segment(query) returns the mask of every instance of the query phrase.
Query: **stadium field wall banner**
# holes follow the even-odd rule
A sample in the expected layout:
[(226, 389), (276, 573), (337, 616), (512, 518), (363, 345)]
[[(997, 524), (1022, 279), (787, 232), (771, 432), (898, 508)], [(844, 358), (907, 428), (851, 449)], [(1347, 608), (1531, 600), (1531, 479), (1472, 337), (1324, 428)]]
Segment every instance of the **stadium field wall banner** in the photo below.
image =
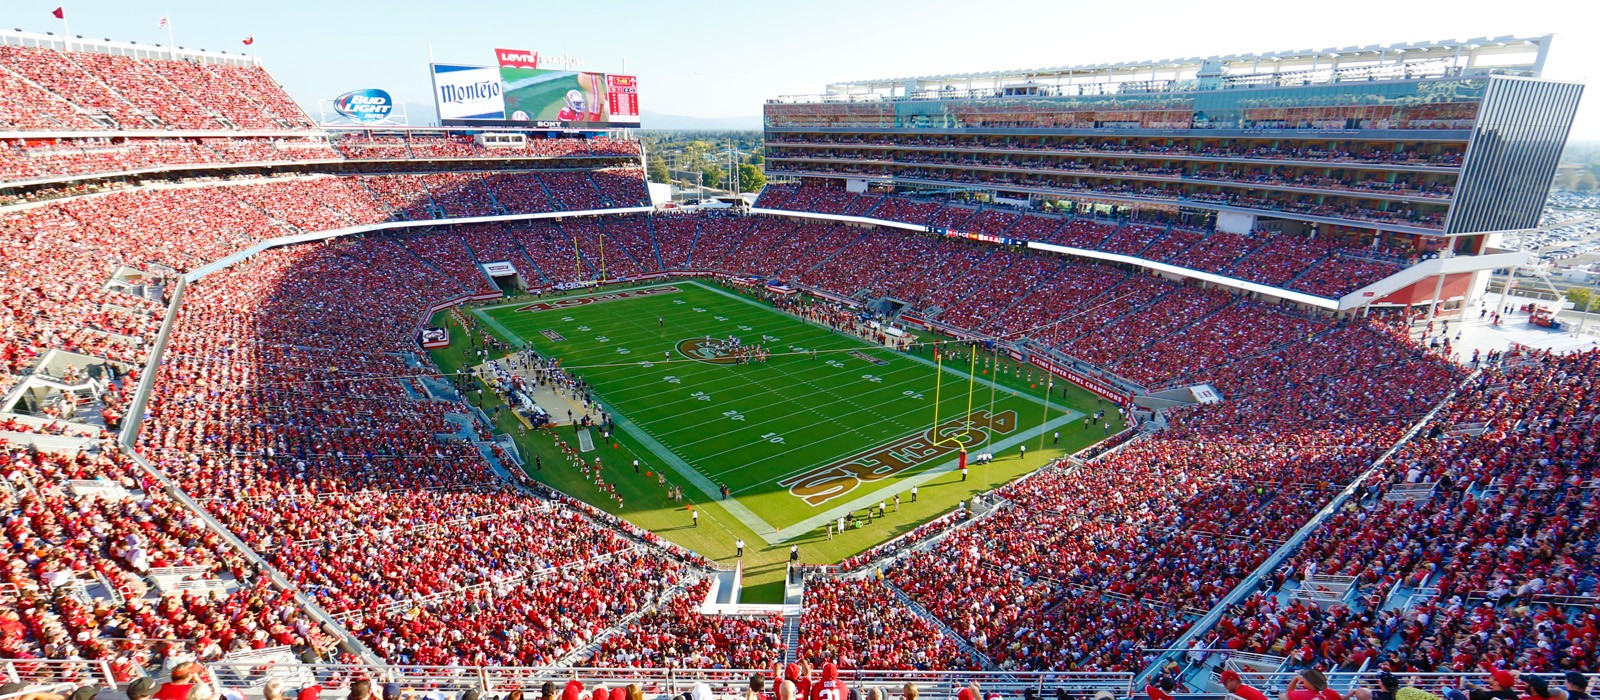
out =
[(1128, 398), (1127, 394), (1099, 380), (1067, 367), (1061, 366), (1047, 358), (1034, 355), (1029, 357), (1029, 362), (1091, 392), (1103, 398), (1118, 402), (1122, 402)]
[(500, 298), (503, 294), (496, 292), (494, 293), (483, 293), (459, 296), (446, 301), (438, 302), (430, 306), (421, 314), (414, 330), (419, 336), (433, 315), (439, 311), (471, 301), (476, 301)]
[(506, 116), (504, 92), (499, 70), (495, 68), (442, 64), (432, 64), (432, 72), (437, 110), (441, 120), (504, 120)]

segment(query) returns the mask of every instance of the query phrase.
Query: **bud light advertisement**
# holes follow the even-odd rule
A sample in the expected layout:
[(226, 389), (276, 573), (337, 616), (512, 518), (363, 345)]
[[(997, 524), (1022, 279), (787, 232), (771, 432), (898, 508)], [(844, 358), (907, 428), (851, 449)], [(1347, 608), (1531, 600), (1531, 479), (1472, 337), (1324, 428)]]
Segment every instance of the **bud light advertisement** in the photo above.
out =
[(393, 101), (389, 93), (380, 89), (365, 89), (348, 92), (340, 96), (334, 101), (333, 108), (337, 114), (353, 122), (364, 124), (376, 124), (386, 121), (393, 110)]

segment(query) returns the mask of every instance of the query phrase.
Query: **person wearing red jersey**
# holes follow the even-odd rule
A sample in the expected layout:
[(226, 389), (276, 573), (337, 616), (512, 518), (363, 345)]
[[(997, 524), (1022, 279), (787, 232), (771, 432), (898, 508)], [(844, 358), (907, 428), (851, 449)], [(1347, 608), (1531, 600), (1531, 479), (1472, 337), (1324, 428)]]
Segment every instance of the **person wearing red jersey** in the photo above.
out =
[(795, 691), (795, 700), (809, 700), (810, 696), (811, 684), (809, 677), (809, 668), (804, 668), (798, 663), (789, 663), (783, 668), (782, 679), (791, 683)]
[(579, 73), (577, 77), (581, 89), (570, 89), (565, 96), (566, 106), (558, 112), (558, 119), (562, 121), (593, 122), (603, 121), (603, 107), (604, 103), (602, 78), (599, 74)]
[(576, 89), (568, 90), (565, 97), (566, 106), (558, 112), (557, 118), (561, 121), (585, 121), (588, 117), (588, 111), (586, 107), (586, 101), (582, 92)]
[(1330, 688), (1325, 675), (1316, 669), (1305, 669), (1292, 679), (1282, 696), (1286, 700), (1343, 700), (1342, 696), (1336, 691)]
[(1237, 672), (1230, 670), (1226, 670), (1221, 673), (1220, 680), (1229, 693), (1245, 700), (1268, 700), (1266, 695), (1258, 689), (1242, 683), (1242, 680)]
[(821, 680), (810, 688), (809, 700), (849, 700), (850, 694), (848, 687), (838, 678), (838, 669), (836, 664), (830, 661), (823, 665), (822, 670)]

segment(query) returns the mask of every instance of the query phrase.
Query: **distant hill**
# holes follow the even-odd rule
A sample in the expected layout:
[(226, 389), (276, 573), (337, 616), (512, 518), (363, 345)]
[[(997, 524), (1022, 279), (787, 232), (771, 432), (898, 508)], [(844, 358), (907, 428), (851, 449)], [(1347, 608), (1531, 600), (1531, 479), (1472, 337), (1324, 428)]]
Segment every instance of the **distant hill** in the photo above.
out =
[(763, 128), (761, 115), (720, 118), (707, 118), (665, 114), (642, 110), (641, 121), (643, 128), (654, 130), (704, 130), (708, 131), (729, 130), (747, 130), (758, 131)]

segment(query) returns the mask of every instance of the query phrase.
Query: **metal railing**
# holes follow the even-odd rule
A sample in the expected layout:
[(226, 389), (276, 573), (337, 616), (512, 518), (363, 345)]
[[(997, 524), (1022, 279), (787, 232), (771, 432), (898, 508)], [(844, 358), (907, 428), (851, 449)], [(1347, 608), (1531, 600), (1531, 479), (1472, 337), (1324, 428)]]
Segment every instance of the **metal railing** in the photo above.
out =
[[(448, 692), (504, 693), (516, 689), (535, 693), (545, 681), (562, 685), (574, 679), (588, 686), (638, 684), (647, 697), (665, 697), (682, 694), (703, 682), (719, 695), (743, 691), (752, 675), (770, 676), (771, 669), (536, 668), (532, 667), (315, 665), (265, 662), (261, 660), (224, 660), (204, 664), (211, 678), (224, 688), (256, 692), (271, 679), (319, 685), (326, 690), (344, 688), (357, 680), (399, 684), (409, 689)], [(970, 683), (977, 682), (984, 691), (1020, 696), (1029, 688), (1047, 697), (1059, 688), (1083, 698), (1104, 690), (1121, 699), (1132, 695), (1132, 673), (961, 671), (840, 671), (840, 679), (852, 688), (898, 688), (906, 684), (916, 684), (922, 697), (952, 699)], [(108, 663), (101, 661), (0, 660), (0, 666), (9, 681), (35, 686), (59, 683), (117, 685)]]
[(101, 660), (0, 659), (0, 672), (4, 677), (5, 682), (13, 682), (31, 686), (40, 686), (59, 683), (116, 685), (116, 680), (108, 662)]

